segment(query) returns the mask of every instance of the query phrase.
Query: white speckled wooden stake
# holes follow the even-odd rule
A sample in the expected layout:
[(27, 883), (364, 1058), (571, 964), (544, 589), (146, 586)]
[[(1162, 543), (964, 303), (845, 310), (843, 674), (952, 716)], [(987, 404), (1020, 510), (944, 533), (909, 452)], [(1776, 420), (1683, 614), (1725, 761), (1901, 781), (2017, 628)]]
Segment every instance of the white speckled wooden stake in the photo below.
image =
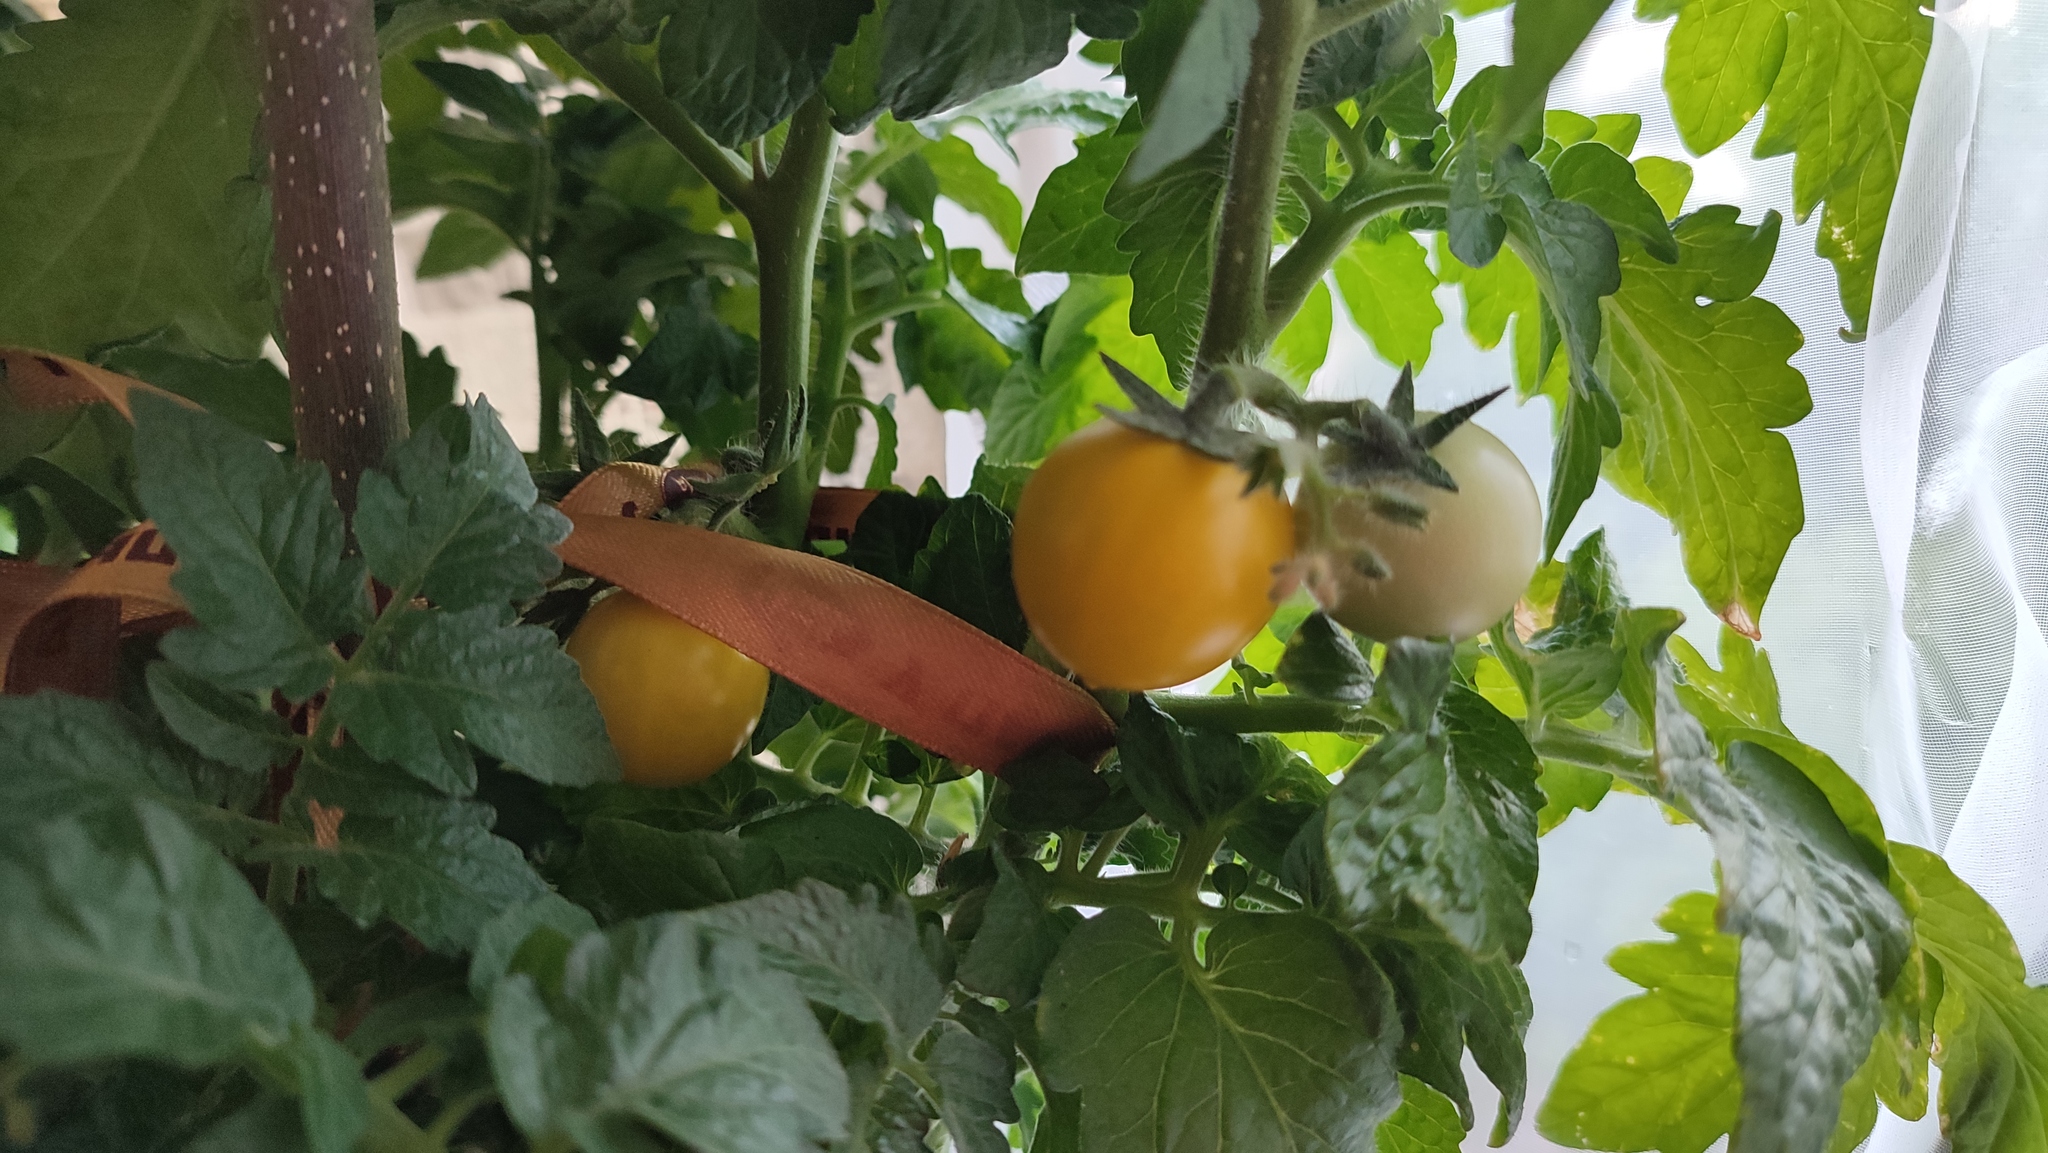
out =
[(265, 124), (272, 180), (275, 265), (283, 292), (283, 341), (290, 370), (298, 453), (328, 465), (343, 510), (351, 512), (362, 470), (381, 462), (390, 443), (406, 436), (407, 420), (379, 66), (371, 0), (255, 0), (255, 23), (263, 59)]

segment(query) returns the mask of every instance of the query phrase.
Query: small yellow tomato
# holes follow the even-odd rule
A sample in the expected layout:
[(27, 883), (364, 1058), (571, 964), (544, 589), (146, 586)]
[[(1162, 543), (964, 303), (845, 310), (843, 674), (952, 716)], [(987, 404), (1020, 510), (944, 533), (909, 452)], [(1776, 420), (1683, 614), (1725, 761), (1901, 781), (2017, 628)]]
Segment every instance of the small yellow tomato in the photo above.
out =
[(1013, 534), (1013, 576), (1021, 605), (1039, 642), (1091, 686), (1135, 691), (1166, 687), (1192, 680), (1224, 662), (1254, 636), (1274, 611), (1284, 568), (1293, 555), (1295, 536), (1290, 504), (1268, 487), (1246, 494), (1247, 472), (1176, 442), (1105, 419), (1083, 428), (1056, 448), (1030, 479), (1019, 499)]
[(1542, 546), (1542, 511), (1532, 480), (1512, 451), (1488, 431), (1468, 422), (1455, 430), (1431, 451), (1459, 487), (1455, 493), (1416, 484), (1411, 490), (1430, 511), (1426, 526), (1417, 529), (1387, 521), (1348, 501), (1335, 511), (1339, 534), (1371, 544), (1392, 574), (1376, 582), (1347, 569), (1339, 574), (1337, 603), (1325, 607), (1332, 617), (1349, 628), (1382, 641), (1404, 636), (1466, 638), (1483, 632), (1515, 606), (1539, 562)]
[(712, 775), (741, 750), (760, 717), (769, 685), (769, 672), (761, 665), (655, 605), (621, 590), (594, 604), (564, 646), (596, 700), (628, 783), (661, 787), (690, 784)]

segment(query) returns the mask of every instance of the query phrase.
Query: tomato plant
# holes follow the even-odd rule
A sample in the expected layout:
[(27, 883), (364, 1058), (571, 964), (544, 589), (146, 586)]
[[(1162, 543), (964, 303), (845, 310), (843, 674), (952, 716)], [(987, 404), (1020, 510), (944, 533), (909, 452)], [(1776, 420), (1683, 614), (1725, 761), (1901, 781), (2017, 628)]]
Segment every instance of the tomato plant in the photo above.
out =
[[(1855, 1146), (1878, 1113), (1937, 1114), (1958, 1151), (2038, 1149), (2048, 1017), (1997, 914), (1930, 853), (1889, 841), (1872, 803), (1836, 764), (1786, 731), (1758, 621), (1804, 507), (1785, 427), (1810, 407), (1793, 321), (1757, 293), (1780, 240), (1777, 210), (1689, 204), (1687, 163), (1638, 153), (1639, 116), (1547, 107), (1550, 84), (1610, 5), (1602, 0), (1514, 0), (1508, 64), (1459, 72), (1458, 39), (1490, 4), (1325, 0), (72, 0), (54, 21), (0, 4), (0, 646), (0, 1099), (9, 1147), (196, 1149), (1118, 1153), (1457, 1148), (1479, 1124), (1465, 1059), (1496, 1087), (1495, 1144), (1523, 1128), (1533, 999), (1522, 974), (1543, 832), (1623, 784), (1706, 831), (1720, 892), (1683, 896), (1614, 967), (1642, 990), (1602, 1014), (1532, 1113), (1542, 1137), (1583, 1149), (1816, 1153)], [(1665, 87), (1686, 145), (1704, 154), (1764, 114), (1760, 150), (1792, 152), (1797, 213), (1820, 212), (1850, 334), (1861, 330), (1931, 20), (1910, 0), (1838, 5), (1671, 0)], [(532, 453), (399, 325), (391, 216), (438, 212), (419, 276), (523, 263), (541, 412)], [(1410, 374), (1379, 400), (1308, 391), (1338, 299), (1389, 364), (1424, 360), (1452, 284), (1475, 342), (1509, 344), (1512, 381), (1469, 381), (1468, 404), (1419, 415)], [(1693, 586), (1727, 627), (1718, 668), (1673, 639), (1678, 613), (1629, 602), (1601, 536), (1571, 530), (1601, 476), (1672, 520)], [(940, 409), (980, 414), (988, 436), (967, 491), (893, 489), (900, 429), (860, 381), (885, 363)], [(1525, 473), (1470, 421), (1506, 385), (1555, 417), (1541, 531)], [(1044, 125), (1076, 138), (1028, 212), (988, 161)], [(648, 445), (603, 423), (619, 395), (653, 401), (672, 435)], [(1043, 78), (1073, 51), (1116, 78), (1078, 91)], [(825, 492), (869, 442), (868, 495)], [(1217, 693), (1152, 692), (1230, 662)]]

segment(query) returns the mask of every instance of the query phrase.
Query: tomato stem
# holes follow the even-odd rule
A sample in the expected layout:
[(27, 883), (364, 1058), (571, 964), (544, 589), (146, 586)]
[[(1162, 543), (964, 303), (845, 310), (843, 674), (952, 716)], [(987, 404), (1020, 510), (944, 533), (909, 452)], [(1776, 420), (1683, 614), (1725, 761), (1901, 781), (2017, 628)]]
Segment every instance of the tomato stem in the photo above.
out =
[(436, 1042), (428, 1041), (399, 1063), (372, 1080), (369, 1087), (372, 1096), (388, 1102), (396, 1102), (425, 1080), (435, 1074), (448, 1061), (448, 1053)]
[(1266, 346), (1266, 293), (1276, 202), (1286, 169), (1286, 145), (1295, 110), (1294, 101), (1316, 14), (1315, 0), (1261, 0), (1259, 26), (1252, 44), (1251, 70), (1240, 94), (1216, 243), (1209, 300), (1197, 360), (1203, 366), (1256, 360)]
[(1113, 857), (1115, 852), (1133, 825), (1127, 825), (1105, 833), (1095, 850), (1081, 867), (1081, 874), (1088, 877), (1097, 877)]
[(919, 797), (916, 808), (908, 825), (908, 831), (920, 838), (926, 834), (926, 826), (936, 793), (936, 787), (930, 784), (921, 784)]
[(866, 806), (872, 775), (866, 760), (866, 754), (880, 730), (879, 726), (871, 722), (864, 722), (861, 736), (855, 748), (854, 757), (845, 782), (839, 793), (840, 799), (851, 805)]

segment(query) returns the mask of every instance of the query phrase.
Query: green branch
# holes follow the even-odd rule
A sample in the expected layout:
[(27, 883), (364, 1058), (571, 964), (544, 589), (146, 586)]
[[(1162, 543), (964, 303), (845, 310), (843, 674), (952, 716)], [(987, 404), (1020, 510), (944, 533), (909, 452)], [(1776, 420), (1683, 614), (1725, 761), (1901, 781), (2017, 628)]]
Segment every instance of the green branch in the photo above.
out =
[(1260, 696), (1249, 702), (1238, 696), (1177, 696), (1169, 694), (1152, 694), (1152, 703), (1178, 722), (1213, 732), (1251, 733), (1328, 732), (1366, 735), (1382, 732), (1384, 727), (1360, 705), (1303, 696), (1284, 695)]
[(609, 39), (573, 56), (578, 62), (670, 144), (731, 204), (752, 219), (756, 201), (754, 182), (733, 155), (708, 136), (679, 106), (669, 99), (658, 78), (631, 56), (621, 41)]
[(824, 454), (810, 452), (805, 433), (811, 344), (812, 300), (815, 264), (838, 143), (823, 95), (813, 97), (794, 116), (775, 171), (757, 184), (759, 197), (751, 215), (759, 264), (760, 338), (757, 430), (764, 452), (764, 470), (779, 477), (757, 500), (758, 522), (771, 540), (790, 548), (801, 543)]
[(1295, 110), (1294, 101), (1316, 11), (1314, 0), (1260, 0), (1260, 24), (1252, 45), (1251, 70), (1240, 97), (1216, 242), (1210, 293), (1198, 354), (1199, 364), (1216, 365), (1257, 360), (1268, 342), (1266, 287), (1277, 198), (1286, 167), (1286, 144)]
[(1359, 127), (1349, 123), (1335, 107), (1325, 107), (1314, 110), (1313, 115), (1337, 145), (1354, 178), (1368, 169), (1372, 156)]
[[(1333, 210), (1312, 216), (1309, 225), (1273, 265), (1267, 278), (1265, 332), (1278, 333), (1302, 306), (1311, 290), (1369, 221), (1378, 216), (1412, 207), (1448, 204), (1448, 184), (1434, 175), (1401, 171), (1378, 171), (1391, 165), (1366, 163), (1332, 204)], [(1369, 182), (1378, 183), (1392, 181), (1370, 193), (1356, 193), (1352, 190)]]

